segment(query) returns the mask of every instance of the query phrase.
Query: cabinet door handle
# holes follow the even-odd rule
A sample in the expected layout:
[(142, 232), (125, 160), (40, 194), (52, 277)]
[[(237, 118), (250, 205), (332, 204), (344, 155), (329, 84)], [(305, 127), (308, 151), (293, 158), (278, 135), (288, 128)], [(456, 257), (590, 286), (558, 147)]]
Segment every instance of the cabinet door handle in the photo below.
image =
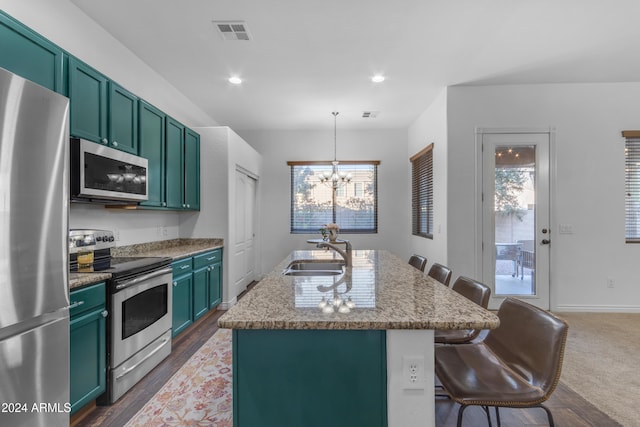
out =
[(190, 266), (188, 265), (183, 265), (179, 268), (182, 270), (187, 269), (185, 268), (190, 268)]
[(190, 204), (187, 204), (186, 207), (189, 208), (190, 208)]
[(186, 204), (183, 204), (182, 207), (185, 208), (186, 206)]
[(106, 318), (108, 316), (108, 312), (109, 311), (105, 310), (104, 311), (103, 310), (101, 314), (102, 316), (102, 317)]
[(70, 310), (84, 304), (86, 302), (84, 301), (75, 301), (77, 302), (73, 302), (68, 308)]
[(162, 202), (162, 206), (165, 207), (167, 206), (167, 203), (166, 202)]
[(117, 141), (113, 141), (112, 145), (115, 147), (119, 146), (118, 145), (118, 142)]
[(174, 287), (177, 286), (177, 281), (174, 281), (173, 284)]
[(215, 259), (215, 256), (213, 256), (206, 259), (209, 261), (211, 261)]
[(101, 142), (106, 145), (107, 143), (108, 145), (108, 140), (106, 138), (102, 138), (104, 139), (101, 139)]

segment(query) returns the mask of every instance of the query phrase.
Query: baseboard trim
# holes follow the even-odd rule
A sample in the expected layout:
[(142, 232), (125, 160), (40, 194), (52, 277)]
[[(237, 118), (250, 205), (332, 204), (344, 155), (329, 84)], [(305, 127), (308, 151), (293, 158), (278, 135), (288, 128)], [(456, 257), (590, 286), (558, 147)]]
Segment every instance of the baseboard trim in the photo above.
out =
[(552, 311), (559, 312), (598, 312), (625, 313), (640, 313), (640, 306), (634, 305), (574, 305), (569, 304), (565, 305), (559, 305)]
[(237, 297), (235, 297), (231, 300), (226, 302), (221, 302), (220, 307), (223, 310), (227, 310), (229, 309), (237, 303)]

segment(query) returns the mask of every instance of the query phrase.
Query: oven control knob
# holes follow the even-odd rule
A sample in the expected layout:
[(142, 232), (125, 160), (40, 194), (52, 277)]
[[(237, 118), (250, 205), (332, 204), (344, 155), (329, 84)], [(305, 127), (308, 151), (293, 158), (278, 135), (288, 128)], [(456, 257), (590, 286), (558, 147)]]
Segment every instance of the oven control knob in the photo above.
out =
[(113, 242), (114, 240), (114, 236), (109, 236), (108, 240), (110, 241), (108, 242)]

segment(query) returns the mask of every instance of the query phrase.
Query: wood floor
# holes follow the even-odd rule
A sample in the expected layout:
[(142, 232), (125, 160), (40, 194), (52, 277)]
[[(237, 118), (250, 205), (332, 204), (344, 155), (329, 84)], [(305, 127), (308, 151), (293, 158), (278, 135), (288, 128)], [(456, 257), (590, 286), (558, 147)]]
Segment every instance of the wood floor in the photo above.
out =
[[(75, 420), (77, 426), (121, 427), (141, 409), (144, 405), (217, 330), (217, 321), (224, 311), (217, 310), (206, 315), (174, 340), (171, 355), (160, 364), (117, 402), (112, 406), (97, 407), (80, 420)], [(547, 403), (553, 414), (556, 426), (580, 427), (584, 426), (605, 427), (620, 425), (561, 383)], [(545, 410), (536, 409), (500, 409), (502, 426), (518, 427), (543, 426), (548, 425)], [(445, 397), (436, 397), (436, 426), (441, 427), (456, 426), (457, 416), (459, 406)], [(487, 427), (486, 415), (480, 408), (472, 407), (465, 410), (463, 426), (468, 427)], [(496, 425), (494, 411), (492, 410), (493, 425)]]

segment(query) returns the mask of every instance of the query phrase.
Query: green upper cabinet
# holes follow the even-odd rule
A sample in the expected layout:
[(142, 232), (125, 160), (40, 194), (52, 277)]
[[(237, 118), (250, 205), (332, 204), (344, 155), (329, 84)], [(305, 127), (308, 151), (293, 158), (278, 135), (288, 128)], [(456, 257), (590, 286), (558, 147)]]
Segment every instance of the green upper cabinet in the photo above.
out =
[(166, 116), (163, 112), (152, 106), (144, 101), (139, 100), (139, 117), (138, 128), (139, 126), (138, 154), (143, 157), (148, 159), (148, 180), (147, 184), (148, 196), (148, 200), (139, 204), (144, 206), (161, 207), (166, 207), (165, 194), (165, 169), (164, 165), (165, 155), (165, 122)]
[(138, 154), (138, 98), (134, 95), (78, 59), (71, 57), (69, 63), (70, 131), (71, 135), (115, 148), (133, 154)]
[(109, 117), (108, 115), (110, 146), (132, 154), (138, 154), (138, 98), (134, 95), (113, 82), (109, 82)]
[(64, 74), (64, 57), (63, 50), (0, 11), (0, 67), (66, 96), (66, 90)]
[(107, 89), (108, 81), (106, 77), (87, 65), (72, 57), (69, 61), (69, 86), (70, 108), (70, 132), (73, 136), (104, 144), (108, 144), (107, 125)]
[(195, 210), (200, 210), (200, 135), (188, 128), (185, 131), (184, 164), (185, 180), (184, 201), (186, 205), (186, 209)]
[(184, 145), (184, 126), (170, 117), (167, 117), (166, 124), (166, 184), (166, 203), (168, 208), (175, 209), (182, 209), (184, 204), (184, 155), (183, 151)]

